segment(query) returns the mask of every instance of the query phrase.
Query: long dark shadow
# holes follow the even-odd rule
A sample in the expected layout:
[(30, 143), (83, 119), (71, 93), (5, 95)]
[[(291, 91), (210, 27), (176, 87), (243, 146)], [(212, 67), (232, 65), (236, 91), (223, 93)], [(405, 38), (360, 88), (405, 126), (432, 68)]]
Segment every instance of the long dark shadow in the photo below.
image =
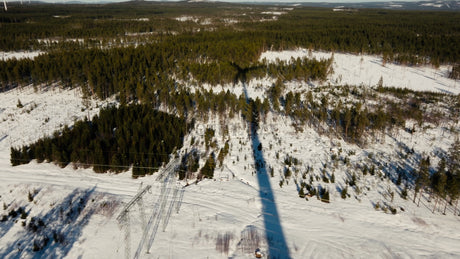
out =
[[(54, 205), (52, 209), (45, 214), (37, 216), (32, 225), (31, 223), (32, 219), (27, 217), (28, 224), (23, 231), (19, 232), (15, 240), (9, 243), (6, 247), (0, 248), (0, 258), (22, 258), (27, 257), (34, 258), (63, 258), (68, 254), (81, 235), (84, 227), (87, 225), (90, 218), (94, 212), (95, 208), (91, 207), (84, 210), (88, 204), (90, 197), (95, 190), (95, 187), (86, 190), (76, 189), (62, 200), (60, 204)], [(32, 252), (35, 246), (39, 247), (36, 251)], [(43, 224), (39, 223), (38, 219), (42, 220)]]
[[(252, 148), (259, 188), (259, 194), (262, 204), (262, 214), (264, 219), (265, 233), (268, 246), (268, 258), (290, 258), (288, 247), (286, 241), (280, 221), (276, 203), (268, 174), (266, 168), (266, 163), (264, 157), (262, 148), (257, 131), (258, 129), (258, 111), (253, 111), (252, 118), (247, 118), (249, 126), (249, 132), (252, 144)], [(252, 105), (248, 96), (245, 79), (242, 80), (244, 92), (248, 105)]]

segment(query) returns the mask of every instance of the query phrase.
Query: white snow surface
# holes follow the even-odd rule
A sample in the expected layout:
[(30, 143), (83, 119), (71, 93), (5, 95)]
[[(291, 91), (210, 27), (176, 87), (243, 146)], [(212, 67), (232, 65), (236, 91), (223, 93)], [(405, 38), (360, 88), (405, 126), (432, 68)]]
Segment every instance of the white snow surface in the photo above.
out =
[[(206, 158), (208, 154), (202, 144), (202, 128), (211, 127), (216, 130), (215, 140), (220, 148), (229, 138), (230, 150), (222, 168), (217, 168), (213, 179), (186, 186), (187, 181), (175, 182), (169, 188), (184, 188), (184, 196), (178, 210), (174, 209), (167, 224), (161, 224), (149, 253), (142, 249), (141, 258), (254, 258), (254, 247), (240, 242), (247, 230), (254, 229), (254, 235), (260, 237), (258, 245), (266, 257), (269, 246), (264, 238), (267, 228), (264, 222), (265, 213), (263, 203), (278, 207), (279, 221), (291, 258), (458, 258), (460, 251), (460, 217), (453, 215), (454, 206), (448, 206), (446, 215), (442, 215), (439, 208), (432, 214), (433, 202), (428, 202), (428, 195), (424, 196), (419, 207), (410, 200), (413, 193), (409, 192), (409, 200), (403, 200), (399, 195), (401, 190), (388, 180), (368, 175), (358, 175), (362, 192), (358, 194), (349, 189), (350, 198), (343, 200), (337, 188), (345, 184), (346, 174), (353, 170), (344, 164), (334, 169), (327, 168), (328, 173), (334, 172), (337, 183), (321, 184), (331, 192), (331, 203), (324, 203), (312, 197), (307, 201), (298, 197), (295, 181), (301, 181), (301, 176), (294, 173), (281, 188), (279, 182), (283, 177), (285, 153), (297, 158), (303, 163), (298, 168), (302, 173), (308, 165), (314, 167), (313, 175), (318, 175), (324, 164), (330, 160), (330, 148), (343, 149), (343, 154), (349, 154), (351, 164), (367, 161), (371, 155), (382, 163), (397, 164), (393, 159), (399, 151), (398, 144), (403, 143), (420, 155), (448, 149), (454, 138), (440, 128), (434, 128), (412, 135), (402, 131), (363, 149), (340, 140), (333, 140), (306, 126), (303, 132), (296, 132), (290, 119), (270, 113), (265, 122), (261, 122), (258, 134), (263, 147), (263, 157), (267, 165), (274, 168), (274, 176), (268, 178), (272, 189), (259, 185), (258, 176), (255, 172), (253, 153), (246, 123), (240, 118), (228, 119), (230, 137), (223, 137), (218, 118), (212, 116), (208, 122), (201, 122), (185, 139), (184, 147), (179, 153), (196, 147)], [(0, 93), (0, 213), (0, 217), (21, 206), (30, 214), (23, 220), (0, 222), (0, 258), (121, 258), (135, 253), (143, 232), (140, 208), (136, 204), (131, 211), (129, 224), (118, 224), (116, 218), (124, 206), (137, 192), (141, 186), (152, 185), (151, 191), (144, 196), (143, 203), (147, 220), (153, 212), (162, 187), (156, 175), (133, 179), (130, 171), (119, 174), (96, 174), (90, 169), (73, 169), (71, 164), (64, 169), (50, 163), (32, 163), (14, 167), (10, 164), (10, 147), (31, 143), (65, 125), (71, 126), (75, 120), (94, 116), (101, 108), (115, 101), (82, 100), (79, 90), (64, 90), (57, 87), (39, 88), (36, 92), (32, 86)], [(376, 85), (380, 76), (384, 77), (384, 85), (392, 85), (390, 75), (405, 74), (395, 83), (409, 82), (404, 86), (426, 91), (425, 86), (434, 91), (445, 82), (444, 91), (459, 93), (458, 86), (449, 87), (451, 82), (440, 75), (433, 79), (432, 68), (406, 68), (388, 64), (383, 68), (377, 57), (363, 56), (364, 61), (360, 69), (360, 56), (334, 53), (334, 73), (331, 83), (342, 73), (342, 83)], [(50, 234), (52, 230), (65, 234), (65, 242), (58, 244), (51, 239), (43, 251), (32, 252), (33, 239), (41, 234), (33, 234), (20, 224), (24, 221), (29, 224), (32, 216), (42, 218), (48, 226), (41, 233)], [(262, 57), (272, 60), (306, 55), (304, 51), (287, 52), (265, 52)], [(225, 234), (230, 238), (228, 252), (216, 250), (217, 240)], [(393, 205), (399, 212), (395, 215), (372, 208), (375, 203)], [(66, 212), (80, 202), (85, 206), (76, 217), (64, 217), (60, 211)], [(250, 95), (260, 95), (251, 82), (248, 87)], [(331, 53), (313, 52), (317, 58), (330, 57)], [(273, 192), (274, 202), (268, 201), (263, 191)], [(387, 194), (389, 190), (395, 192), (394, 201), (390, 201)], [(125, 229), (130, 229), (130, 238), (126, 240)], [(35, 194), (32, 203), (28, 199), (28, 193)], [(16, 107), (19, 99), (24, 108)], [(192, 136), (197, 140), (191, 145)]]
[(23, 59), (28, 58), (32, 59), (42, 54), (44, 54), (44, 52), (40, 51), (22, 52), (6, 52), (0, 51), (0, 60), (6, 61), (7, 60), (15, 58), (16, 59)]
[(295, 59), (305, 57), (320, 59), (329, 59), (333, 54), (333, 75), (329, 76), (328, 81), (331, 85), (355, 85), (376, 86), (382, 76), (384, 86), (403, 88), (419, 91), (441, 92), (455, 94), (460, 94), (460, 83), (447, 77), (452, 66), (443, 65), (436, 69), (429, 66), (405, 66), (389, 63), (383, 65), (381, 57), (368, 55), (358, 55), (343, 53), (334, 53), (318, 51), (309, 51), (305, 49), (298, 49), (298, 50), (275, 52), (277, 51), (267, 51), (263, 53), (260, 58), (274, 63), (277, 59), (287, 61), (293, 58)]

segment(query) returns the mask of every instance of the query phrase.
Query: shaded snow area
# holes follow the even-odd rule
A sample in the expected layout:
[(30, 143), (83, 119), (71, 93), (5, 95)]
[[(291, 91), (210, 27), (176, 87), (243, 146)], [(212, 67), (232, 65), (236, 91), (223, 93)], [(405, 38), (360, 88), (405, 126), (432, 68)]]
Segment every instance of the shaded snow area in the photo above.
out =
[[(197, 121), (196, 126), (184, 139), (184, 147), (177, 153), (181, 155), (194, 150), (200, 154), (200, 167), (213, 150), (205, 148), (204, 133), (206, 128), (214, 129), (215, 154), (228, 140), (229, 150), (222, 167), (215, 168), (214, 179), (205, 179), (196, 184), (194, 179), (180, 181), (159, 173), (133, 180), (130, 171), (118, 174), (96, 174), (90, 169), (73, 169), (72, 164), (63, 169), (51, 163), (31, 163), (14, 167), (10, 166), (10, 148), (33, 142), (77, 120), (96, 115), (101, 107), (116, 104), (112, 101), (83, 100), (78, 90), (64, 90), (57, 87), (40, 88), (26, 87), (0, 93), (0, 258), (133, 258), (139, 249), (139, 258), (255, 258), (254, 251), (259, 248), (265, 258), (322, 258), (457, 258), (460, 254), (460, 216), (454, 214), (455, 206), (448, 205), (443, 216), (444, 203), (433, 211), (435, 201), (426, 194), (420, 199), (420, 206), (412, 202), (413, 191), (409, 188), (407, 200), (401, 197), (404, 185), (395, 185), (390, 178), (398, 167), (410, 170), (417, 168), (420, 156), (431, 154), (433, 166), (437, 164), (436, 154), (446, 152), (454, 140), (454, 134), (444, 128), (452, 127), (458, 130), (459, 124), (427, 128), (411, 134), (401, 129), (384, 136), (362, 148), (339, 139), (320, 134), (308, 125), (297, 131), (290, 118), (272, 113), (261, 119), (258, 129), (252, 128), (239, 115), (232, 119), (210, 115), (207, 121)], [(334, 73), (328, 81), (332, 84), (342, 74), (340, 84), (375, 85), (382, 75), (385, 84), (422, 90), (440, 88), (455, 94), (460, 91), (444, 74), (448, 67), (438, 69), (402, 67), (390, 64), (383, 66), (377, 57), (349, 55), (334, 53)], [(246, 94), (250, 97), (265, 96), (266, 89), (272, 82), (269, 78), (250, 81), (248, 85), (220, 86), (214, 92), (223, 89)], [(311, 178), (313, 187), (330, 191), (330, 202), (326, 203), (314, 197), (300, 198), (298, 192), (301, 183), (309, 183)], [(285, 59), (309, 54), (302, 50), (293, 52), (266, 52), (261, 56), (268, 60)], [(139, 191), (150, 185), (150, 189), (130, 207), (125, 217), (117, 219), (123, 209)], [(319, 82), (288, 82), (288, 88), (301, 90), (318, 86)], [(357, 166), (365, 163), (377, 165), (374, 174), (364, 174)], [(348, 188), (346, 199), (341, 198), (341, 191), (356, 173), (356, 186)], [(316, 58), (330, 58), (330, 53), (312, 52)], [(323, 175), (330, 180), (334, 174), (335, 183), (322, 181)], [(289, 165), (284, 160), (294, 158), (298, 161)], [(225, 119), (227, 130), (220, 125)]]
[(296, 59), (304, 57), (320, 59), (330, 59), (333, 55), (333, 74), (329, 76), (328, 81), (322, 84), (341, 85), (353, 85), (376, 86), (381, 77), (383, 80), (383, 86), (402, 88), (406, 88), (417, 91), (429, 91), (456, 94), (460, 94), (460, 83), (447, 77), (452, 66), (443, 65), (437, 69), (427, 66), (405, 66), (388, 63), (383, 65), (381, 57), (375, 56), (338, 53), (331, 54), (330, 52), (310, 51), (303, 49), (299, 50), (277, 52), (269, 51), (262, 53), (260, 59), (274, 62), (278, 59), (288, 61), (292, 58)]

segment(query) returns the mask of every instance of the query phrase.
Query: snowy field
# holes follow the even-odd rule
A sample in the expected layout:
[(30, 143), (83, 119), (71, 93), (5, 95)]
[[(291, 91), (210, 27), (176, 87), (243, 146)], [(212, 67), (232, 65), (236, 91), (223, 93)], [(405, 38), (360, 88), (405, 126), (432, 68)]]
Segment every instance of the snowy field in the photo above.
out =
[(15, 58), (18, 59), (28, 58), (32, 59), (44, 53), (45, 52), (40, 51), (26, 52), (4, 52), (0, 51), (0, 60), (7, 60)]
[(381, 56), (356, 55), (343, 53), (334, 53), (315, 51), (310, 51), (303, 49), (293, 51), (288, 51), (276, 52), (270, 51), (262, 53), (260, 60), (266, 59), (267, 61), (274, 62), (278, 59), (288, 61), (292, 58), (301, 58), (306, 57), (320, 59), (329, 59), (333, 55), (333, 68), (334, 74), (328, 78), (328, 82), (332, 85), (355, 85), (376, 86), (382, 76), (384, 86), (402, 88), (407, 88), (412, 90), (421, 91), (441, 92), (453, 94), (460, 94), (460, 83), (447, 77), (452, 66), (443, 65), (436, 69), (429, 66), (403, 66), (390, 63), (383, 65)]
[[(425, 195), (419, 207), (411, 201), (412, 191), (407, 201), (399, 197), (401, 190), (387, 179), (359, 174), (360, 193), (349, 190), (350, 197), (343, 201), (336, 186), (343, 186), (350, 168), (341, 162), (335, 167), (328, 166), (328, 172), (335, 174), (336, 182), (321, 185), (331, 191), (330, 203), (324, 203), (312, 197), (307, 200), (299, 198), (296, 185), (301, 181), (301, 176), (294, 173), (287, 180), (282, 173), (286, 153), (302, 161), (298, 168), (302, 172), (310, 165), (313, 169), (313, 174), (318, 176), (324, 164), (330, 162), (330, 149), (340, 147), (353, 164), (365, 161), (373, 154), (374, 158), (382, 163), (399, 163), (393, 160), (399, 150), (398, 144), (403, 143), (419, 154), (445, 150), (451, 145), (453, 137), (436, 128), (414, 134), (400, 132), (397, 137), (386, 136), (385, 142), (373, 144), (363, 149), (340, 140), (330, 139), (307, 127), (303, 132), (295, 132), (290, 119), (270, 114), (258, 131), (258, 138), (263, 147), (263, 158), (268, 167), (274, 167), (274, 176), (263, 182), (260, 174), (255, 173), (253, 151), (246, 123), (240, 118), (231, 119), (230, 150), (222, 168), (216, 169), (213, 180), (205, 180), (197, 184), (171, 181), (166, 189), (156, 175), (132, 180), (130, 172), (118, 174), (94, 174), (91, 169), (73, 170), (72, 165), (62, 168), (52, 164), (34, 162), (12, 168), (9, 158), (10, 147), (30, 143), (78, 119), (95, 116), (101, 107), (112, 104), (113, 100), (104, 101), (82, 100), (79, 90), (64, 90), (57, 88), (41, 88), (35, 91), (32, 86), (0, 93), (0, 206), (0, 216), (22, 207), (28, 213), (27, 218), (0, 222), (0, 258), (114, 258), (133, 257), (141, 240), (143, 231), (142, 208), (148, 221), (163, 194), (170, 206), (168, 220), (161, 221), (148, 255), (143, 248), (139, 258), (254, 258), (254, 249), (259, 247), (265, 255), (270, 251), (283, 248), (270, 247), (264, 237), (279, 226), (285, 238), (274, 242), (286, 244), (289, 258), (458, 258), (460, 254), (460, 217), (453, 215), (453, 206), (448, 206), (446, 215), (442, 215), (440, 207), (432, 213), (433, 204)], [(334, 73), (329, 80), (331, 84), (340, 79), (339, 84), (375, 85), (382, 75), (384, 85), (406, 87), (413, 89), (459, 93), (460, 87), (445, 77), (448, 67), (437, 69), (403, 67), (389, 64), (382, 66), (378, 57), (334, 53)], [(143, 207), (136, 204), (130, 211), (128, 220), (120, 225), (116, 219), (124, 207), (142, 186), (151, 185), (151, 190), (143, 198)], [(302, 50), (293, 52), (266, 52), (260, 57), (268, 60), (285, 59), (309, 54)], [(198, 128), (186, 137), (182, 153), (187, 149), (195, 148), (205, 153), (204, 147), (198, 143), (191, 145), (191, 138), (202, 139), (202, 132)], [(42, 218), (47, 227), (38, 228), (35, 237), (21, 222), (30, 223), (32, 217)], [(218, 125), (219, 118), (212, 118), (202, 127), (213, 127), (216, 131), (216, 140), (221, 147), (225, 141)], [(33, 252), (33, 242), (42, 242), (39, 237), (47, 234), (53, 237), (41, 252)], [(263, 88), (267, 82), (261, 82), (262, 89), (252, 82), (248, 85), (250, 97), (265, 95)], [(394, 206), (397, 210), (396, 216), (373, 208), (376, 203)], [(313, 52), (313, 56), (329, 58), (331, 53)], [(392, 201), (387, 194), (392, 191), (396, 193)], [(275, 208), (278, 215), (266, 215)], [(235, 91), (242, 91), (241, 86), (234, 86)], [(24, 106), (19, 109), (18, 100)], [(267, 223), (266, 219), (275, 220)]]

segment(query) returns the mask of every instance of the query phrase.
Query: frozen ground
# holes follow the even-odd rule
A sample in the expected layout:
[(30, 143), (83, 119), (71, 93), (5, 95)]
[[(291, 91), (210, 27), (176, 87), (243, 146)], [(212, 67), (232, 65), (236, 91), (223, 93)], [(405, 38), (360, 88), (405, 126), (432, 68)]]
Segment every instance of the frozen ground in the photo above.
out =
[[(426, 195), (418, 208), (410, 199), (414, 193), (409, 192), (409, 200), (400, 199), (401, 190), (386, 178), (359, 174), (360, 193), (349, 190), (350, 197), (343, 201), (338, 188), (344, 185), (347, 175), (353, 169), (340, 161), (336, 167), (329, 164), (327, 172), (335, 174), (336, 184), (315, 182), (331, 192), (331, 203), (324, 203), (311, 196), (308, 201), (298, 197), (296, 184), (302, 181), (301, 173), (286, 178), (283, 173), (286, 153), (302, 162), (297, 168), (303, 173), (308, 165), (313, 168), (312, 175), (319, 175), (324, 163), (330, 163), (330, 148), (340, 147), (354, 165), (368, 160), (371, 155), (383, 164), (397, 163), (398, 143), (404, 143), (418, 155), (448, 149), (454, 138), (436, 128), (412, 135), (402, 132), (395, 138), (386, 135), (385, 142), (370, 145), (364, 149), (320, 135), (308, 127), (302, 132), (296, 132), (289, 119), (271, 114), (258, 130), (258, 139), (263, 147), (263, 153), (258, 153), (269, 168), (274, 167), (274, 176), (266, 178), (271, 187), (262, 181), (254, 166), (253, 149), (246, 123), (239, 118), (228, 121), (230, 128), (230, 152), (222, 168), (216, 169), (215, 178), (195, 184), (191, 181), (171, 182), (166, 200), (174, 205), (169, 220), (161, 222), (149, 254), (142, 249), (141, 258), (254, 258), (254, 248), (259, 247), (266, 254), (273, 249), (264, 237), (279, 224), (291, 258), (459, 258), (460, 251), (460, 217), (453, 215), (453, 206), (448, 206), (446, 216), (438, 210), (432, 213), (433, 204)], [(143, 232), (140, 207), (136, 204), (130, 211), (130, 220), (120, 225), (116, 219), (122, 208), (137, 192), (141, 186), (152, 185), (151, 191), (145, 195), (143, 201), (146, 219), (153, 213), (155, 205), (162, 194), (162, 184), (155, 175), (132, 180), (130, 172), (119, 174), (95, 174), (89, 169), (61, 168), (52, 164), (34, 162), (12, 168), (9, 159), (10, 146), (18, 146), (32, 142), (77, 119), (94, 116), (102, 106), (112, 103), (81, 99), (81, 94), (76, 90), (61, 90), (57, 88), (41, 88), (36, 93), (32, 87), (5, 92), (0, 95), (0, 216), (22, 207), (29, 213), (25, 220), (17, 216), (17, 221), (0, 222), (0, 258), (121, 258), (135, 253)], [(411, 68), (392, 65), (380, 66), (378, 58), (364, 56), (362, 70), (359, 66), (361, 56), (334, 53), (335, 67), (331, 82), (342, 73), (342, 83), (375, 85), (381, 74), (385, 84), (392, 82), (384, 76), (406, 73), (395, 85), (403, 86), (404, 78), (414, 78), (412, 87), (422, 90), (427, 86), (445, 83), (448, 92), (459, 93), (458, 86), (449, 86), (453, 81), (439, 77), (433, 79), (431, 68)], [(41, 252), (32, 252), (33, 242), (40, 242), (40, 236), (64, 233), (63, 242), (56, 242), (52, 238)], [(202, 139), (202, 131), (196, 129), (186, 138), (184, 148), (195, 148), (205, 153), (204, 147), (199, 143), (191, 144), (191, 138)], [(34, 234), (21, 225), (24, 220), (28, 225), (33, 217), (42, 218), (46, 225)], [(220, 147), (228, 137), (223, 138), (216, 118), (212, 118), (203, 126), (216, 128), (216, 141)], [(306, 55), (303, 51), (263, 54), (267, 59), (288, 58), (293, 55)], [(397, 215), (373, 209), (375, 203), (391, 205), (397, 209)], [(273, 207), (278, 212), (278, 219), (267, 214)], [(347, 59), (352, 65), (356, 58), (358, 69), (351, 65), (341, 67)], [(174, 189), (184, 190), (182, 201)], [(318, 57), (329, 57), (327, 53), (313, 52)], [(395, 192), (393, 201), (388, 197), (391, 191)], [(255, 90), (249, 90), (250, 96), (258, 94)], [(24, 108), (16, 107), (19, 99)], [(267, 224), (266, 219), (278, 220)], [(257, 89), (251, 83), (248, 88)], [(29, 201), (29, 193), (34, 197)]]

